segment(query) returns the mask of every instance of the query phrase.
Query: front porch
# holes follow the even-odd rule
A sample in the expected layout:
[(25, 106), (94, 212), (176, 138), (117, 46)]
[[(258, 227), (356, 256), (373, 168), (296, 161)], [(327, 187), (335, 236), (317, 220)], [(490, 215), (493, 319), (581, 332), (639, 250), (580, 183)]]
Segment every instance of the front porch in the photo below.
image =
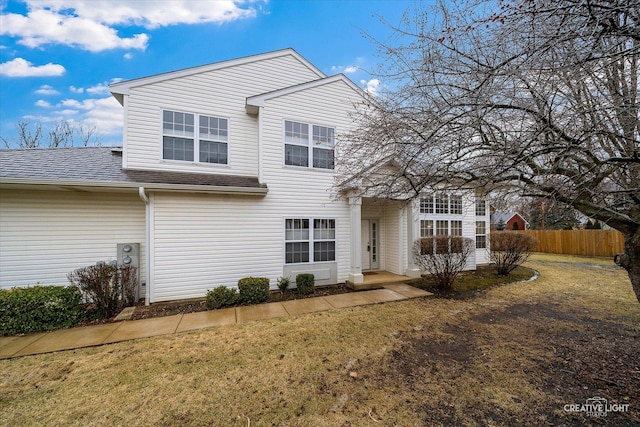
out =
[(349, 197), (350, 217), (350, 269), (347, 282), (351, 288), (359, 290), (380, 288), (382, 284), (393, 283), (401, 283), (415, 277), (419, 277), (420, 273), (411, 256), (412, 246), (419, 233), (418, 207), (415, 201), (406, 202), (365, 197)]
[(356, 290), (369, 290), (382, 288), (384, 284), (397, 283), (407, 283), (405, 282), (415, 279), (408, 276), (396, 274), (388, 271), (379, 270), (377, 271), (367, 271), (363, 272), (363, 283), (355, 283), (348, 281), (346, 283), (349, 288)]

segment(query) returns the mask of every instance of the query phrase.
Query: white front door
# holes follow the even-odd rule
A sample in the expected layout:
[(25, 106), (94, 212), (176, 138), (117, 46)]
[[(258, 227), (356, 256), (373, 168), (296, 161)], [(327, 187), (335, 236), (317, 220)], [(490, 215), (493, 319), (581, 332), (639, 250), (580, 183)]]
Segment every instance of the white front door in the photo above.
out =
[(361, 227), (362, 251), (362, 270), (379, 269), (379, 226), (377, 220), (361, 220)]

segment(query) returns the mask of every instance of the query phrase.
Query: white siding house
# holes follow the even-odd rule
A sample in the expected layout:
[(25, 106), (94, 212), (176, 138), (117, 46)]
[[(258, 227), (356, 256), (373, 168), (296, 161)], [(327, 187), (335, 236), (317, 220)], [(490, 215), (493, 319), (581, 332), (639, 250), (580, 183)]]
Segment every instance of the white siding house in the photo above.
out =
[(363, 270), (383, 270), (414, 277), (421, 274), (412, 261), (411, 244), (431, 226), (432, 232), (458, 234), (475, 239), (478, 249), (468, 268), (487, 261), (487, 236), (478, 222), (488, 221), (488, 206), (482, 205), (485, 215), (478, 215), (474, 191), (447, 194), (447, 213), (436, 193), (430, 194), (434, 211), (426, 211), (421, 200), (405, 202), (337, 194), (332, 190), (335, 179), (334, 146), (336, 139), (354, 126), (349, 113), (366, 95), (344, 75), (326, 76), (292, 49), (284, 50), (112, 84), (110, 90), (124, 108), (123, 148), (99, 147), (0, 151), (0, 284), (3, 288), (36, 284), (66, 284), (66, 274), (74, 269), (117, 257), (117, 244), (139, 243), (143, 295), (148, 303), (205, 296), (206, 291), (220, 285), (235, 287), (240, 277), (267, 276), (274, 288), (278, 277), (313, 272), (318, 286), (342, 282), (363, 283)]

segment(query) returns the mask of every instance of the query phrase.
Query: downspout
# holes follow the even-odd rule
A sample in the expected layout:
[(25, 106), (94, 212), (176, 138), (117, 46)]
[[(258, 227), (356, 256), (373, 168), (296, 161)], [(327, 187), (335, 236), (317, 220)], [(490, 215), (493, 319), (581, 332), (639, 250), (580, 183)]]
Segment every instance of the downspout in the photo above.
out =
[(148, 197), (145, 193), (145, 187), (139, 187), (139, 197), (145, 204), (145, 247), (146, 251), (145, 262), (145, 273), (146, 277), (145, 292), (145, 305), (150, 305), (151, 287), (151, 273), (150, 269), (151, 265), (150, 234), (150, 223), (151, 219), (150, 206), (150, 201)]

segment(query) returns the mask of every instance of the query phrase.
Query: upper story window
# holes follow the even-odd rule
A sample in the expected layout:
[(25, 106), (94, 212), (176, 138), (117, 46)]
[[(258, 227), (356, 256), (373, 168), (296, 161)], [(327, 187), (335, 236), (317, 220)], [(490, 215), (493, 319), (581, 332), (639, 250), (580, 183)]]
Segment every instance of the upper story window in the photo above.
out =
[[(163, 159), (185, 161), (207, 163), (228, 164), (228, 119), (196, 114), (163, 110)], [(198, 126), (194, 126), (197, 120)]]
[(420, 212), (423, 213), (427, 213), (431, 214), (434, 212), (433, 207), (433, 196), (429, 195), (431, 196), (424, 197), (420, 199)]
[(334, 169), (334, 158), (335, 132), (334, 128), (315, 125), (291, 121), (285, 121), (285, 165), (307, 167), (311, 164), (313, 168), (326, 169)]
[(450, 213), (456, 215), (462, 215), (462, 196), (460, 195), (450, 195)]
[(462, 215), (463, 211), (462, 200), (462, 196), (454, 194), (450, 195), (446, 193), (437, 193), (423, 196), (420, 200), (420, 213), (425, 214), (441, 214)]
[(443, 193), (440, 193), (435, 195), (435, 213), (438, 214), (449, 214), (448, 195)]
[(486, 216), (486, 201), (477, 199), (476, 202), (476, 216)]

